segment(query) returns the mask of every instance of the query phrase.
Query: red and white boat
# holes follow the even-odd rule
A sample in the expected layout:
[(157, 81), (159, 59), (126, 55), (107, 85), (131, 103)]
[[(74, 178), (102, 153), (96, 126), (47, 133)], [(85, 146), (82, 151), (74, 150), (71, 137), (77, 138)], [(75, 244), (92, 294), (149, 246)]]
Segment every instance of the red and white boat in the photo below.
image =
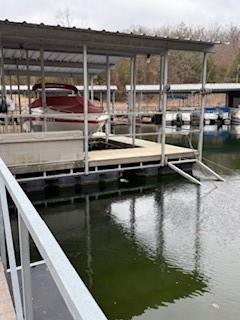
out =
[[(32, 122), (31, 127), (33, 131), (45, 131), (43, 130), (51, 131), (74, 130), (80, 130), (84, 131), (84, 98), (78, 94), (78, 89), (72, 85), (56, 83), (45, 83), (46, 93), (46, 108), (42, 106), (41, 90), (42, 88), (41, 84), (35, 84), (32, 89), (38, 97), (31, 103), (30, 108), (32, 116)], [(95, 105), (88, 100), (88, 132), (91, 134), (101, 129), (104, 124), (108, 120), (109, 116), (104, 113), (103, 107)], [(30, 120), (26, 119), (23, 125), (24, 131), (30, 131)]]

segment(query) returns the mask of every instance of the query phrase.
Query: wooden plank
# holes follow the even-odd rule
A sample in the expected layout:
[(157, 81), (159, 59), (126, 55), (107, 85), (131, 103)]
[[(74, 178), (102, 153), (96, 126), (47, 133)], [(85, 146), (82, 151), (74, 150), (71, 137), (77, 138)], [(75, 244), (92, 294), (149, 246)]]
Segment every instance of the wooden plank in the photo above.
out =
[(7, 282), (4, 272), (3, 266), (1, 260), (0, 263), (0, 320), (16, 320), (15, 312), (14, 311), (12, 300), (10, 294)]
[[(136, 139), (135, 142), (135, 148), (115, 149), (101, 150), (93, 151), (89, 152), (89, 165), (92, 166), (108, 165), (113, 164), (123, 164), (136, 162), (157, 161), (161, 159), (161, 145), (158, 143), (146, 140)], [(167, 158), (177, 158), (186, 157), (193, 158), (195, 154), (195, 150), (188, 148), (165, 144), (165, 151)], [(122, 136), (111, 136), (109, 140), (115, 142), (129, 144), (131, 145), (132, 139), (128, 137)]]

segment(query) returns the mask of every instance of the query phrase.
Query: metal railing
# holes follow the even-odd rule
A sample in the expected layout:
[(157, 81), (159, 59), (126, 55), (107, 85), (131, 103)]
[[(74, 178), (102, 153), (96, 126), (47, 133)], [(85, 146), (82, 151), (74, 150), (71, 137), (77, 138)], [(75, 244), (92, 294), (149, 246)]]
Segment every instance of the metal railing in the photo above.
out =
[[(1, 258), (6, 272), (7, 269), (7, 258), (8, 258), (10, 273), (13, 298), (17, 320), (33, 320), (33, 314), (31, 280), (30, 253), (29, 244), (29, 235), (30, 235), (46, 264), (51, 275), (73, 318), (73, 319), (90, 320), (106, 320), (106, 317), (67, 258), (51, 232), (34, 207), (1, 158), (0, 160), (0, 247)], [(11, 227), (6, 189), (7, 190), (17, 209), (18, 215), (19, 239), (21, 266), (22, 291), (20, 288), (17, 271), (14, 246)]]

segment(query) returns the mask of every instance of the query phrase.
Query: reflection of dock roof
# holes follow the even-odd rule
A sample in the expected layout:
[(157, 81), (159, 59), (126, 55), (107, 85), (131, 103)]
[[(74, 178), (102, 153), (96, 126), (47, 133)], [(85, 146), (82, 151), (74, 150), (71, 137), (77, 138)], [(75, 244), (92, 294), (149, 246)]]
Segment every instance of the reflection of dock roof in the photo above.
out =
[(44, 49), (44, 68), (46, 76), (69, 75), (80, 75), (83, 71), (83, 45), (87, 45), (88, 57), (88, 71), (90, 75), (98, 74), (106, 69), (106, 60), (105, 56), (109, 56), (109, 63), (112, 67), (123, 57), (130, 57), (139, 54), (163, 54), (169, 50), (176, 50), (206, 52), (211, 52), (216, 43), (209, 41), (196, 40), (173, 38), (154, 36), (148, 36), (144, 34), (123, 33), (119, 32), (98, 31), (89, 29), (82, 29), (74, 27), (70, 28), (40, 24), (10, 22), (7, 20), (0, 22), (0, 30), (2, 45), (4, 49), (4, 66), (6, 74), (16, 74), (18, 64), (19, 74), (23, 75), (27, 74), (27, 60), (25, 50), (28, 50), (29, 60), (29, 74), (37, 76), (41, 74), (39, 49)]
[[(240, 83), (207, 83), (206, 85), (206, 89), (213, 93), (226, 93), (234, 91), (240, 91)], [(197, 93), (201, 90), (202, 84), (198, 83), (195, 84), (192, 83), (188, 84), (170, 84), (170, 90), (168, 90), (172, 93)], [(136, 85), (136, 92), (154, 94), (159, 94), (160, 86), (158, 85)], [(126, 91), (129, 92), (131, 88), (130, 89), (130, 85), (126, 85)]]

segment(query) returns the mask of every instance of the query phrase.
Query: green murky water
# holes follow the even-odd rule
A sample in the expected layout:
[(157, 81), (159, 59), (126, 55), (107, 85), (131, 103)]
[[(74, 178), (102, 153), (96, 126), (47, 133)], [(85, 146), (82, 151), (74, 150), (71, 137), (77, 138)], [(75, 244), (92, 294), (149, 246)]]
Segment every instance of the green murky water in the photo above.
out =
[[(94, 189), (87, 189), (83, 192), (76, 190), (70, 190), (35, 201), (35, 205), (61, 245), (63, 249), (109, 319), (158, 320), (156, 319), (235, 320), (240, 319), (240, 147), (240, 127), (223, 128), (219, 130), (206, 127), (204, 154), (206, 158), (230, 169), (212, 167), (224, 176), (225, 183), (204, 179), (202, 187), (198, 187), (177, 176), (137, 180)], [(182, 145), (188, 145), (185, 137), (168, 136), (167, 141)], [(141, 127), (138, 131), (149, 131), (149, 127)], [(155, 131), (156, 127), (152, 125), (151, 130)]]

